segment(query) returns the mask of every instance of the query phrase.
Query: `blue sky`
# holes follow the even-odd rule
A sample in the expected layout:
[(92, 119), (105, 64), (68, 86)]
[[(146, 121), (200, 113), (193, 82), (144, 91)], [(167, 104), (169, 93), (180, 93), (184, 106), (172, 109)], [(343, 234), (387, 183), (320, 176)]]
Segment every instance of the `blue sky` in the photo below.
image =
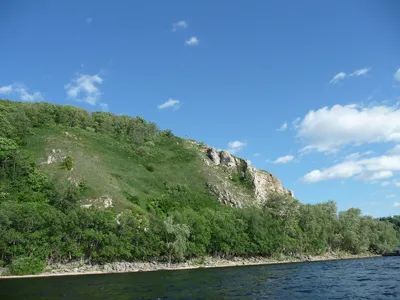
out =
[(253, 165), (271, 172), (281, 179), (285, 187), (293, 190), (300, 201), (308, 203), (336, 200), (340, 210), (359, 206), (365, 214), (380, 216), (400, 213), (400, 148), (395, 146), (400, 143), (400, 46), (398, 11), (400, 7), (399, 1), (185, 1), (2, 1), (0, 9), (0, 97), (16, 100), (31, 101), (43, 100), (59, 104), (72, 104), (92, 111), (100, 110), (141, 116), (156, 123), (163, 129), (169, 128), (179, 136), (192, 138), (221, 149), (229, 149), (237, 155), (251, 160)]

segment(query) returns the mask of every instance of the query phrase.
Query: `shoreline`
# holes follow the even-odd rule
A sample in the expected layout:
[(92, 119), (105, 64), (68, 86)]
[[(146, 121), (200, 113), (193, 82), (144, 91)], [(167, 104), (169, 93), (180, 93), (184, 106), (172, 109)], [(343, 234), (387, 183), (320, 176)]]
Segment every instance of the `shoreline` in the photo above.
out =
[(5, 279), (35, 278), (65, 276), (90, 275), (98, 275), (117, 274), (143, 272), (165, 271), (213, 268), (255, 266), (275, 264), (301, 263), (353, 259), (358, 259), (378, 257), (383, 255), (368, 254), (356, 255), (344, 254), (340, 255), (336, 254), (330, 254), (328, 255), (307, 257), (303, 258), (291, 258), (283, 260), (278, 260), (270, 258), (257, 257), (253, 258), (244, 258), (236, 257), (232, 259), (222, 259), (207, 257), (203, 263), (199, 263), (199, 259), (193, 259), (183, 263), (176, 263), (169, 265), (167, 263), (147, 262), (121, 262), (107, 263), (104, 265), (80, 265), (79, 263), (59, 264), (51, 265), (47, 266), (45, 272), (39, 274), (29, 275), (0, 275), (0, 280)]

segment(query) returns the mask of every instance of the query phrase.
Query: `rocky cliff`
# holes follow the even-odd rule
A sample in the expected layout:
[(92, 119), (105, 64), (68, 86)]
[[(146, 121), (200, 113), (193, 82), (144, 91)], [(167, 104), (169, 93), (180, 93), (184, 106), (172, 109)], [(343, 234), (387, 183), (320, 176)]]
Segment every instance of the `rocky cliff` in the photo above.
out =
[(249, 164), (246, 160), (236, 157), (225, 151), (218, 151), (212, 147), (204, 147), (204, 153), (205, 157), (204, 161), (210, 176), (207, 185), (210, 191), (216, 195), (221, 203), (238, 207), (242, 207), (246, 205), (261, 205), (267, 201), (270, 195), (276, 193), (289, 196), (294, 197), (294, 193), (286, 189), (282, 186), (281, 181), (272, 174), (263, 170), (259, 170)]

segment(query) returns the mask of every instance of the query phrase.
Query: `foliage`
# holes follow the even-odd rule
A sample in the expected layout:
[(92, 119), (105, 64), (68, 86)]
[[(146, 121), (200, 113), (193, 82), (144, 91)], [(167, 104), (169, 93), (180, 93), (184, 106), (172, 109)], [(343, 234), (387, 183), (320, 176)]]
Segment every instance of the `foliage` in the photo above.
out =
[(11, 263), (9, 269), (11, 274), (14, 275), (23, 275), (34, 274), (38, 274), (44, 271), (45, 265), (44, 261), (40, 260), (39, 258), (33, 257), (23, 257), (15, 259)]
[(181, 260), (185, 256), (187, 245), (187, 240), (190, 234), (189, 227), (185, 224), (174, 224), (173, 220), (174, 219), (170, 216), (165, 219), (163, 223), (165, 228), (165, 241), (164, 239), (166, 253), (168, 258), (168, 262), (170, 265), (172, 258), (177, 260)]
[[(400, 239), (400, 216), (378, 219), (362, 216), (360, 210), (354, 208), (338, 213), (335, 201), (305, 205), (289, 196), (272, 195), (262, 208), (254, 207), (235, 208), (221, 205), (205, 188), (206, 176), (201, 172), (202, 164), (195, 151), (185, 146), (184, 141), (167, 130), (160, 131), (156, 125), (141, 119), (101, 112), (92, 113), (70, 106), (61, 106), (48, 103), (27, 103), (0, 101), (0, 260), (16, 274), (36, 273), (43, 271), (44, 261), (56, 262), (80, 259), (100, 263), (115, 261), (154, 260), (178, 261), (190, 258), (203, 258), (207, 255), (222, 256), (295, 256), (314, 255), (332, 251), (384, 253), (393, 249)], [(65, 160), (65, 167), (73, 172), (66, 172), (59, 168), (41, 164), (44, 150), (57, 147), (74, 154)], [(99, 197), (111, 191), (116, 204), (113, 209), (80, 208), (80, 200)], [(252, 179), (243, 165), (232, 174), (232, 180), (248, 192), (253, 188)], [(62, 131), (66, 128), (75, 135), (66, 144)], [(67, 181), (67, 176), (86, 179), (78, 181)]]
[(71, 156), (67, 156), (64, 160), (63, 162), (63, 166), (64, 166), (66, 170), (72, 170), (73, 166), (73, 158)]

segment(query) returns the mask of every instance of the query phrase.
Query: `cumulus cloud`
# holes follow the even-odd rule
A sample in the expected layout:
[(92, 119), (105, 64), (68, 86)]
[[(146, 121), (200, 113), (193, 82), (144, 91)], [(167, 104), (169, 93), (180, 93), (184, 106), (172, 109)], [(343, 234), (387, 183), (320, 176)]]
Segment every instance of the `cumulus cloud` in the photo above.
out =
[(29, 92), (28, 88), (22, 84), (15, 83), (10, 85), (0, 87), (0, 95), (4, 95), (11, 96), (18, 98), (18, 100), (31, 102), (34, 101), (44, 101), (44, 99), (43, 95), (39, 92)]
[(281, 127), (276, 130), (278, 131), (285, 131), (286, 130), (288, 126), (287, 122), (284, 122), (281, 126)]
[(275, 164), (284, 164), (289, 162), (293, 160), (294, 158), (294, 156), (292, 155), (287, 155), (285, 156), (279, 157), (274, 161), (272, 162)]
[(180, 105), (180, 101), (175, 99), (169, 98), (167, 101), (157, 106), (160, 110), (168, 108), (173, 108), (171, 109), (175, 110), (179, 109)]
[(346, 73), (342, 72), (341, 72), (337, 74), (330, 80), (329, 84), (330, 83), (331, 83), (335, 84), (339, 82), (339, 81), (344, 79), (346, 77)]
[(400, 109), (395, 106), (386, 106), (382, 105), (366, 107), (359, 106), (354, 104), (345, 106), (339, 105), (335, 105), (331, 108), (325, 107), (315, 111), (313, 110), (309, 111), (298, 126), (297, 131), (297, 136), (301, 138), (308, 145), (303, 148), (303, 151), (314, 150), (321, 152), (335, 152), (346, 145), (359, 145), (369, 143), (396, 142), (400, 141)]
[(360, 76), (365, 75), (372, 69), (368, 68), (361, 68), (363, 69), (359, 69), (350, 74), (349, 76)]
[(399, 207), (400, 206), (400, 202), (395, 202), (393, 205), (393, 207)]
[(200, 41), (197, 37), (193, 36), (191, 37), (187, 40), (185, 41), (185, 45), (190, 46), (197, 46), (200, 42)]
[(234, 154), (242, 150), (247, 146), (247, 142), (245, 141), (241, 141), (235, 140), (237, 141), (232, 141), (228, 143), (228, 151), (233, 154)]
[(172, 31), (174, 32), (180, 29), (185, 29), (189, 26), (188, 25), (187, 21), (183, 20), (182, 20), (180, 21), (179, 21), (175, 23), (173, 23), (172, 27)]
[(93, 75), (83, 74), (77, 73), (75, 77), (67, 84), (64, 87), (69, 98), (78, 101), (82, 101), (91, 105), (96, 105), (101, 95), (101, 93), (97, 85), (101, 85), (103, 83), (103, 79), (97, 74)]
[(13, 86), (12, 85), (8, 85), (6, 86), (1, 86), (0, 89), (0, 94), (7, 95), (11, 94), (13, 90)]
[[(303, 176), (302, 180), (307, 183), (312, 183), (335, 179), (339, 179), (354, 178), (358, 180), (373, 181), (385, 179), (393, 177), (394, 173), (400, 171), (400, 155), (398, 154), (392, 155), (389, 150), (386, 154), (379, 156), (349, 161), (345, 161), (325, 169), (321, 170), (314, 170)], [(389, 185), (390, 181), (385, 181), (380, 184), (383, 186)], [(396, 181), (392, 182), (397, 185)], [(400, 181), (398, 185), (400, 188)]]

